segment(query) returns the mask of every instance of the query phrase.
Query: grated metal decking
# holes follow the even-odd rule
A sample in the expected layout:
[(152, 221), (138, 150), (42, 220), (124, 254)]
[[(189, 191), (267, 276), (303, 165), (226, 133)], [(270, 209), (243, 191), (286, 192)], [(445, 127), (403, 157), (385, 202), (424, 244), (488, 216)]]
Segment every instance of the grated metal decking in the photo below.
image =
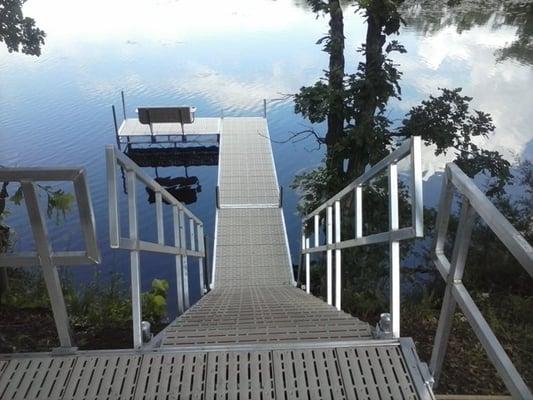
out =
[[(226, 118), (208, 120), (199, 131), (210, 131), (216, 124), (220, 137), (218, 192), (212, 290), (197, 303), (168, 326), (147, 348), (134, 351), (92, 351), (60, 356), (47, 354), (3, 356), (0, 360), (0, 399), (229, 399), (433, 399), (411, 339), (373, 340), (370, 326), (295, 287), (280, 196), (266, 118)], [(122, 128), (134, 135), (150, 134), (127, 120)]]
[(409, 353), (412, 347), (412, 342), (375, 344), (370, 342), (337, 347), (321, 346), (306, 349), (300, 348), (217, 350), (209, 351), (200, 349), (196, 350), (134, 353), (134, 352), (86, 354), (58, 357), (42, 356), (31, 356), (0, 362), (0, 399), (100, 400), (123, 399), (155, 400), (164, 399), (340, 399), (406, 399), (431, 398), (419, 392), (423, 385), (418, 376), (410, 373)]

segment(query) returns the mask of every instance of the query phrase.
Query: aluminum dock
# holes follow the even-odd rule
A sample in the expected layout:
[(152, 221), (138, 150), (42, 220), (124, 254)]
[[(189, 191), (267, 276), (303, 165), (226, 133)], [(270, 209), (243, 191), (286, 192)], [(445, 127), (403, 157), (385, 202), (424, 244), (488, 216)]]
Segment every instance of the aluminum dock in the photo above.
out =
[[(411, 179), (421, 184), (419, 139), (409, 141), (303, 219), (301, 283), (296, 285), (282, 209), (282, 193), (278, 184), (266, 117), (212, 119), (201, 129), (216, 130), (219, 137), (219, 162), (216, 221), (212, 268), (208, 268), (202, 222), (114, 146), (106, 147), (111, 247), (128, 250), (131, 255), (132, 309), (134, 348), (129, 350), (78, 351), (68, 333), (68, 319), (62, 294), (54, 291), (54, 274), (46, 280), (62, 346), (49, 353), (15, 354), (0, 355), (0, 399), (7, 399), (286, 399), (433, 399), (432, 377), (427, 366), (418, 359), (412, 340), (399, 335), (399, 244), (401, 240), (422, 236), (421, 185), (414, 185), (412, 200), (412, 227), (398, 228), (396, 162), (409, 156), (412, 163)], [(341, 311), (341, 249), (380, 242), (389, 242), (391, 267), (391, 325), (389, 330), (377, 331), (369, 324)], [(143, 337), (141, 319), (139, 254), (144, 251), (175, 255), (179, 316), (150, 341)], [(390, 227), (386, 233), (363, 236), (361, 214), (361, 185), (388, 167), (390, 188)], [(157, 242), (139, 240), (135, 190), (138, 181), (155, 193)], [(53, 272), (60, 261), (81, 264), (85, 261), (100, 262), (97, 249), (92, 248), (83, 254), (53, 253), (50, 247), (39, 246), (34, 260), (48, 260), (42, 267)], [(324, 253), (327, 266), (327, 300), (323, 301), (310, 293), (310, 254)], [(355, 193), (356, 238), (340, 238), (340, 199), (348, 193)], [(79, 189), (76, 193), (82, 219), (87, 243), (96, 243), (89, 192)], [(117, 170), (123, 169), (128, 197), (128, 234), (120, 225), (117, 189)], [(199, 260), (201, 300), (189, 307), (191, 257)], [(86, 187), (83, 171), (47, 171), (46, 180), (72, 180), (81, 188)], [(24, 190), (31, 190), (27, 182), (42, 180), (44, 175), (33, 170), (14, 169), (9, 179), (22, 181)], [(163, 223), (163, 200), (172, 208), (174, 245), (166, 244)], [(29, 213), (36, 238), (43, 238), (42, 213)], [(28, 255), (0, 259), (0, 265), (29, 264)], [(146, 135), (134, 122), (121, 126), (132, 134)], [(26, 207), (38, 207), (25, 192)], [(158, 131), (173, 132), (176, 127), (164, 126)]]

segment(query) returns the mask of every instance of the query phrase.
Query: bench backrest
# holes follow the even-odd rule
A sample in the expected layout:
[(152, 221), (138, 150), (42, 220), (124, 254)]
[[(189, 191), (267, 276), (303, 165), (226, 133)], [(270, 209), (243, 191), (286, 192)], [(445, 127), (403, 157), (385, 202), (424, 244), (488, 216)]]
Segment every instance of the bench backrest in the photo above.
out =
[(138, 108), (138, 114), (139, 122), (143, 124), (166, 123), (175, 123), (188, 124), (194, 122), (194, 113), (195, 109), (192, 107), (144, 107), (142, 108)]

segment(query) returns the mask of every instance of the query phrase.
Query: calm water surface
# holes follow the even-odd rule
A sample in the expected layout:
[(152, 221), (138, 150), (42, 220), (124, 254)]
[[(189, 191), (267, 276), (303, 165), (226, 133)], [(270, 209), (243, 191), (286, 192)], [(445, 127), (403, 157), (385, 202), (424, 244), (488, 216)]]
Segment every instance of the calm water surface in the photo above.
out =
[[(262, 115), (262, 98), (269, 98), (268, 115), (270, 133), (274, 141), (282, 142), (292, 132), (303, 129), (310, 124), (294, 114), (292, 101), (280, 98), (316, 81), (327, 66), (327, 57), (314, 42), (327, 32), (327, 21), (316, 16), (296, 1), (244, 0), (214, 1), (180, 0), (129, 1), (29, 0), (24, 9), (48, 35), (40, 58), (10, 53), (0, 47), (0, 166), (84, 166), (87, 170), (95, 209), (100, 245), (104, 258), (100, 272), (129, 272), (128, 254), (109, 250), (105, 177), (104, 145), (114, 143), (110, 105), (120, 105), (120, 90), (125, 90), (129, 115), (140, 105), (192, 105), (198, 108), (197, 116), (237, 116)], [(398, 120), (413, 106), (441, 87), (463, 87), (465, 94), (473, 97), (474, 107), (492, 114), (497, 129), (496, 136), (482, 142), (484, 147), (501, 151), (511, 160), (519, 157), (533, 160), (533, 132), (530, 124), (533, 107), (533, 50), (519, 47), (523, 37), (530, 40), (532, 20), (531, 6), (516, 11), (497, 6), (483, 10), (465, 7), (456, 12), (443, 11), (440, 6), (430, 9), (414, 5), (405, 9), (406, 24), (398, 38), (409, 53), (395, 57), (402, 71), (403, 101), (394, 103), (390, 111)], [(278, 176), (285, 189), (284, 209), (293, 259), (297, 262), (299, 239), (299, 219), (296, 213), (297, 195), (288, 188), (296, 174), (319, 164), (323, 154), (312, 141), (296, 143), (272, 143)], [(190, 209), (205, 221), (208, 238), (213, 239), (217, 167), (158, 168), (158, 176), (197, 176), (202, 189)], [(352, 72), (360, 59), (355, 50), (364, 39), (365, 30), (364, 19), (350, 7), (345, 10), (347, 69)], [(50, 229), (56, 248), (75, 249), (81, 245), (74, 216), (68, 216), (61, 226), (51, 219)], [(142, 258), (143, 285), (147, 288), (154, 277), (173, 280), (173, 259), (154, 255)], [(139, 189), (141, 237), (154, 240), (155, 207), (147, 202), (147, 193)], [(33, 246), (22, 208), (11, 206), (12, 214), (8, 221), (17, 233), (17, 248), (23, 250)], [(434, 159), (428, 149), (425, 161), (427, 202), (435, 202), (438, 173), (447, 159)], [(71, 270), (81, 283), (94, 275), (95, 267), (78, 267)], [(148, 174), (155, 176), (154, 168), (145, 168)]]

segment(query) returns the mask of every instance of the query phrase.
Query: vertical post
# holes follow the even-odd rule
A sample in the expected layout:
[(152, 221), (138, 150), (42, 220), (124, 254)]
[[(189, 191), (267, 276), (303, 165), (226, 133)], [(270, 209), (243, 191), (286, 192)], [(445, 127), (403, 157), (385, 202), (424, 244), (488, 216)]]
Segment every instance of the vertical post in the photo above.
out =
[(436, 386), (439, 380), (440, 374), (446, 351), (449, 337), (451, 331), (456, 304), (456, 300), (453, 296), (453, 288), (455, 283), (462, 281), (469, 246), (476, 213), (466, 197), (463, 195), (462, 203), (456, 237), (455, 238), (450, 269), (446, 278), (446, 289), (437, 328), (434, 345), (430, 362), (430, 368), (433, 374), (435, 381)]
[[(332, 291), (332, 251), (329, 247), (326, 252), (327, 286), (327, 302), (330, 306), (333, 304)], [(332, 206), (328, 206), (326, 213), (326, 234), (327, 238), (326, 242), (328, 246), (332, 244), (333, 240), (333, 229), (332, 225), (333, 223)]]
[[(175, 256), (176, 273), (177, 295), (177, 306), (178, 314), (181, 314), (185, 311), (183, 299), (183, 293), (184, 289), (183, 284), (183, 272), (182, 257), (180, 253)], [(180, 217), (179, 210), (177, 205), (173, 205), (172, 208), (173, 216), (174, 238), (174, 246), (181, 251), (182, 249), (181, 241), (180, 224)]]
[(131, 291), (132, 289), (132, 310), (133, 332), (133, 343), (135, 348), (141, 348), (143, 341), (142, 342), (141, 320), (142, 316), (141, 311), (141, 293), (140, 260), (140, 256), (138, 248), (138, 226), (137, 213), (136, 190), (136, 178), (135, 171), (127, 170), (126, 175), (126, 181), (128, 196), (128, 209), (129, 231), (129, 237), (135, 245), (136, 250), (130, 251)]
[(196, 228), (197, 226), (198, 251), (203, 254), (198, 259), (199, 269), (199, 273), (200, 295), (203, 296), (205, 292), (205, 278), (204, 269), (207, 264), (206, 260), (205, 245), (205, 240), (203, 228), (203, 224), (195, 224)]
[[(391, 324), (393, 337), (400, 337), (400, 244), (398, 240), (389, 240), (390, 274), (390, 302)], [(398, 178), (397, 165), (394, 163), (389, 165), (388, 176), (389, 174), (389, 230), (391, 233), (398, 230), (399, 226), (398, 195)]]
[(317, 213), (314, 217), (314, 246), (317, 247), (319, 246), (319, 221), (320, 217)]
[(179, 212), (180, 216), (179, 220), (180, 222), (180, 241), (182, 253), (182, 264), (183, 286), (183, 299), (185, 310), (189, 309), (190, 301), (189, 294), (188, 271), (188, 259), (186, 253), (187, 249), (185, 225), (186, 221), (186, 216), (184, 211), (181, 208)]
[(358, 239), (363, 237), (363, 224), (362, 201), (362, 187), (358, 185), (355, 189), (355, 238)]
[(157, 231), (158, 244), (163, 245), (164, 245), (165, 241), (164, 236), (163, 211), (162, 194), (158, 190), (155, 194), (156, 206)]
[(421, 144), (421, 140), (420, 136), (413, 136), (411, 139), (411, 170), (412, 192), (411, 194), (412, 198), (412, 224), (416, 237), (423, 237), (423, 203), (422, 180)]
[[(341, 274), (341, 249), (335, 249), (335, 305), (338, 310), (341, 310), (341, 292), (342, 294), (341, 279), (342, 275)], [(335, 202), (335, 243), (341, 242), (341, 214), (340, 199)]]
[(116, 142), (119, 149), (120, 149), (120, 140), (118, 127), (116, 113), (115, 107), (116, 106), (112, 105), (112, 111), (114, 126)]
[(53, 315), (61, 347), (67, 349), (73, 346), (70, 329), (68, 315), (62, 291), (61, 284), (57, 268), (52, 259), (52, 251), (48, 237), (45, 219), (39, 206), (38, 199), (37, 189), (34, 183), (30, 182), (21, 182), (24, 197), (37, 251), (43, 271), (43, 275), (49, 296)]
[(263, 99), (263, 115), (266, 120), (267, 117), (267, 100), (265, 99)]
[[(436, 229), (433, 247), (433, 257), (443, 260), (444, 258), (444, 249), (446, 241), (446, 235), (448, 228), (449, 220), (453, 198), (453, 189), (448, 174), (449, 171), (447, 167), (442, 177), (441, 193), (440, 196), (436, 222)], [(444, 279), (446, 279), (449, 272), (449, 271), (440, 271)]]
[(122, 106), (123, 110), (123, 117), (125, 121), (126, 119), (126, 115), (125, 102), (124, 91), (121, 91)]
[[(307, 293), (310, 293), (311, 282), (310, 275), (310, 253), (306, 253), (305, 255), (306, 273), (306, 289)], [(308, 249), (310, 248), (310, 242), (309, 238), (305, 238), (305, 248)]]
[[(190, 246), (192, 251), (196, 251), (197, 247), (196, 242), (196, 225), (195, 221), (191, 218), (189, 218), (189, 228)], [(200, 296), (204, 295), (203, 294), (201, 290), (200, 292)], [(201, 278), (200, 280), (200, 288), (201, 286)], [(199, 273), (199, 277), (201, 275), (200, 271)], [(200, 260), (200, 258), (197, 259)]]
[(119, 248), (120, 234), (120, 222), (118, 208), (118, 200), (116, 170), (117, 164), (116, 166), (115, 148), (111, 145), (106, 146), (106, 161), (108, 193), (109, 226), (110, 246), (112, 248)]

